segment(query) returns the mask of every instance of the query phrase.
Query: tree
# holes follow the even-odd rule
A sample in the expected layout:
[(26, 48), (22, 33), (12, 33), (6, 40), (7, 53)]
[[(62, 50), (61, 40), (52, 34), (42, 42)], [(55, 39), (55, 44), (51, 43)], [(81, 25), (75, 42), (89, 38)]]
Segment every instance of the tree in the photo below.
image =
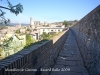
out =
[(28, 46), (36, 41), (34, 40), (36, 39), (31, 38), (33, 37), (28, 34), (26, 34), (26, 46)]
[(20, 34), (20, 32), (21, 34), (20, 29), (19, 29), (15, 31), (15, 33)]
[(31, 31), (28, 27), (26, 31)]
[[(10, 12), (15, 14), (17, 16), (20, 12), (21, 14), (23, 10), (23, 6), (20, 4), (22, 3), (20, 3), (16, 5), (12, 5), (9, 0), (7, 0), (8, 6), (9, 7), (0, 6), (0, 19), (2, 22), (0, 23), (5, 23), (6, 24), (10, 22), (10, 19), (6, 19), (4, 16), (6, 13), (1, 9), (5, 9), (10, 11)], [(1, 1), (2, 1), (3, 0), (1, 0)]]
[(50, 34), (47, 34), (46, 32), (42, 32), (44, 33), (40, 35), (40, 40), (46, 40), (50, 38)]
[(68, 23), (69, 22), (65, 21), (64, 20), (63, 25), (65, 25), (66, 28), (68, 25)]

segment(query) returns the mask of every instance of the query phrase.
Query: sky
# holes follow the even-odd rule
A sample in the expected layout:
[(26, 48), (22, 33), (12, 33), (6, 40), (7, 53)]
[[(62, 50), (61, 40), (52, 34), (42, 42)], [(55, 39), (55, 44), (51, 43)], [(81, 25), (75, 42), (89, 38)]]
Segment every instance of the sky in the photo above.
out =
[[(50, 23), (51, 22), (58, 22), (66, 20), (68, 21), (71, 20), (77, 20), (75, 19), (80, 20), (82, 18), (91, 11), (99, 5), (100, 5), (100, 0), (8, 0), (14, 5), (15, 5), (19, 3), (21, 3), (22, 4), (24, 9), (22, 13), (21, 13), (17, 16), (14, 14), (10, 12), (8, 11), (10, 10), (6, 10), (4, 9), (2, 10), (6, 12), (5, 17), (10, 19), (12, 23), (20, 23), (18, 22), (25, 23), (29, 23), (30, 21), (30, 17), (32, 17), (34, 21), (38, 21), (43, 22), (45, 21)], [(1, 2), (0, 0), (0, 6), (4, 6), (7, 7), (8, 5), (7, 6), (7, 2), (6, 0), (2, 0)]]

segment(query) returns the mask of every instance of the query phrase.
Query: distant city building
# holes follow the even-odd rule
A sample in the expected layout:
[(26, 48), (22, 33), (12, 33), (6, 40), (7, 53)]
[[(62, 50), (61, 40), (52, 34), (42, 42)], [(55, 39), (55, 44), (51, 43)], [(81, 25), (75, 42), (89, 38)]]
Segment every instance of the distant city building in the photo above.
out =
[(40, 32), (40, 30), (35, 30), (35, 31), (30, 33), (30, 34), (33, 38), (34, 39), (37, 41), (39, 40)]
[(75, 20), (73, 21), (67, 21), (69, 25), (73, 25), (77, 23), (78, 21), (79, 20)]
[(35, 29), (35, 27), (34, 22), (32, 17), (30, 17), (30, 25), (31, 29)]
[(44, 23), (40, 23), (40, 25), (44, 25)]
[(48, 24), (45, 20), (44, 25), (48, 25)]
[(34, 18), (30, 17), (30, 25), (34, 25), (33, 19)]
[(51, 27), (44, 27), (40, 28), (40, 35), (44, 32), (48, 33), (46, 34), (55, 33), (62, 32), (64, 30), (65, 26), (63, 25), (64, 26), (59, 25), (61, 26), (55, 25), (51, 25)]
[(18, 29), (21, 28), (21, 23), (17, 24), (16, 26)]
[(21, 50), (21, 48), (22, 50), (24, 46), (25, 48), (26, 42), (26, 36), (24, 35), (14, 35), (7, 41), (3, 42), (2, 47), (1, 55), (3, 58), (13, 54)]
[(21, 29), (21, 23), (20, 21), (19, 26)]
[[(41, 40), (39, 39), (41, 34), (43, 34), (43, 32), (47, 32), (45, 33), (50, 34), (61, 32), (65, 29), (65, 26), (61, 24), (63, 24), (63, 22), (58, 22), (48, 23), (45, 21), (44, 23), (40, 23), (40, 21), (33, 21), (33, 19), (34, 18), (30, 17), (30, 25), (28, 26), (21, 26), (21, 23), (20, 23), (15, 26), (8, 26), (8, 27), (4, 29), (0, 29), (0, 46), (2, 46), (2, 54), (1, 52), (2, 57), (6, 57), (15, 53), (19, 51), (25, 46), (26, 42), (26, 37), (25, 35), (21, 35), (22, 33), (26, 33), (32, 36), (33, 38), (33, 40), (37, 41)], [(6, 41), (6, 42), (3, 41), (7, 40)]]
[(25, 33), (27, 28), (25, 27), (21, 28), (20, 29), (20, 33)]
[(40, 21), (34, 21), (34, 25), (40, 25)]

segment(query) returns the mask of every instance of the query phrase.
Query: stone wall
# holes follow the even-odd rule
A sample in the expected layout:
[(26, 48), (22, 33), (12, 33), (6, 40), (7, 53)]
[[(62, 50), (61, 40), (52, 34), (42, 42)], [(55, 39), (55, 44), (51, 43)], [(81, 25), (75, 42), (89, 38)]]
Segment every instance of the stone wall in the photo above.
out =
[[(67, 30), (62, 33), (58, 35), (51, 39), (52, 40), (42, 42), (38, 44), (32, 46), (26, 49), (24, 49), (19, 52), (4, 59), (0, 61), (0, 75), (35, 75), (37, 69), (41, 68), (39, 67), (44, 68), (51, 68), (53, 65), (57, 56), (63, 45), (64, 44), (68, 34), (68, 30)], [(49, 71), (45, 71), (47, 72), (42, 72), (41, 75), (48, 75), (49, 73)], [(9, 70), (13, 69), (13, 71), (6, 71), (7, 69)], [(18, 71), (19, 70), (21, 71)]]
[(80, 51), (84, 60), (84, 62), (90, 74), (91, 75), (100, 75), (100, 5), (98, 6), (84, 17), (75, 25), (71, 28), (73, 32), (76, 37), (77, 42), (80, 49)]

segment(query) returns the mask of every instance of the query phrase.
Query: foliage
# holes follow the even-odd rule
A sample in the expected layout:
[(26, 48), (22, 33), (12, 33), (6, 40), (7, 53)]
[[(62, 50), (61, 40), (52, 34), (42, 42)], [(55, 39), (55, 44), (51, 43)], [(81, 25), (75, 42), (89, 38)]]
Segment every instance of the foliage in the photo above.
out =
[(26, 46), (28, 46), (32, 43), (36, 41), (32, 38), (33, 37), (28, 34), (26, 34)]
[(40, 44), (43, 42), (47, 41), (49, 40), (42, 40), (40, 41), (34, 42), (29, 45), (25, 46), (24, 49), (29, 47), (33, 45)]
[[(42, 42), (48, 41), (50, 38), (54, 37), (54, 36), (59, 35), (59, 33), (61, 33), (61, 32), (58, 32), (57, 34), (53, 34), (53, 35), (48, 34), (45, 31), (42, 35), (42, 36), (40, 34), (41, 38), (40, 39), (42, 40), (35, 42), (31, 43), (31, 44), (27, 45), (24, 48), (27, 48), (33, 45), (35, 45), (35, 44), (41, 44)], [(42, 36), (44, 36), (42, 37)], [(43, 35), (44, 34), (44, 35)], [(44, 38), (43, 38), (44, 37)]]
[(48, 38), (50, 38), (50, 34), (45, 33), (47, 32), (42, 32), (44, 33), (40, 35), (40, 40), (50, 39)]
[(31, 31), (28, 27), (26, 31)]
[[(20, 4), (22, 3), (20, 3), (16, 5), (12, 5), (9, 0), (7, 0), (8, 6), (9, 7), (0, 6), (0, 20), (2, 20), (1, 24), (2, 23), (6, 23), (4, 24), (10, 23), (10, 19), (6, 19), (4, 16), (6, 13), (1, 9), (5, 9), (10, 11), (10, 12), (15, 14), (17, 16), (20, 12), (21, 14), (23, 10), (23, 6)], [(1, 1), (2, 1), (3, 0), (1, 0)]]
[(69, 22), (65, 21), (64, 20), (63, 25), (65, 25), (66, 28), (68, 25), (68, 23)]
[(19, 29), (14, 32), (19, 34), (20, 33), (20, 29)]
[(48, 40), (57, 35), (62, 32), (55, 33), (51, 35), (46, 33), (47, 32), (42, 32), (44, 33), (40, 35), (40, 40)]

